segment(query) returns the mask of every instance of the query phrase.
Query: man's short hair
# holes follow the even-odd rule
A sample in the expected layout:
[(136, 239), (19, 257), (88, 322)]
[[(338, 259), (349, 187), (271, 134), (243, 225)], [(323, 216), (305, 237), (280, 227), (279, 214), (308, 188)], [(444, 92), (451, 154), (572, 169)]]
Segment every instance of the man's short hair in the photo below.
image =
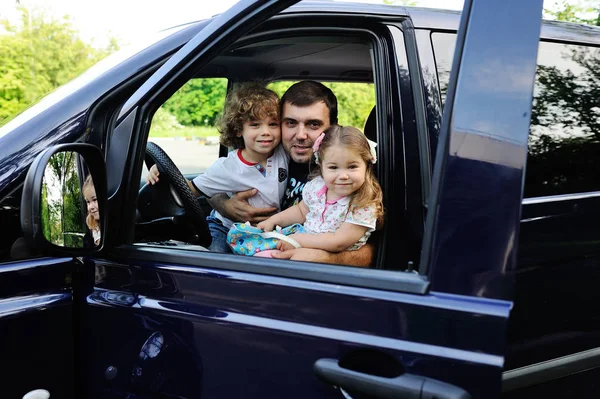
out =
[(301, 81), (291, 86), (283, 95), (280, 102), (280, 114), (283, 118), (283, 108), (285, 103), (287, 102), (294, 106), (303, 107), (309, 106), (315, 103), (324, 102), (329, 111), (330, 124), (332, 125), (337, 124), (338, 114), (337, 99), (334, 93), (327, 87), (320, 82), (312, 81)]

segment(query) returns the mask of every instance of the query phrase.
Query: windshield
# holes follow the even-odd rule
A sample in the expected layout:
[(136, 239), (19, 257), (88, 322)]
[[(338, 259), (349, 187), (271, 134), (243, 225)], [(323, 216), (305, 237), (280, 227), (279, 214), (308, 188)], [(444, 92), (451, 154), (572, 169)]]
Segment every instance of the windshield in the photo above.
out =
[(158, 32), (131, 45), (127, 46), (103, 59), (72, 80), (56, 89), (32, 104), (23, 111), (9, 119), (7, 123), (0, 128), (0, 138), (6, 134), (30, 119), (34, 116), (39, 114), (50, 107), (86, 85), (104, 73), (137, 54), (147, 48), (165, 38), (191, 25), (185, 24)]

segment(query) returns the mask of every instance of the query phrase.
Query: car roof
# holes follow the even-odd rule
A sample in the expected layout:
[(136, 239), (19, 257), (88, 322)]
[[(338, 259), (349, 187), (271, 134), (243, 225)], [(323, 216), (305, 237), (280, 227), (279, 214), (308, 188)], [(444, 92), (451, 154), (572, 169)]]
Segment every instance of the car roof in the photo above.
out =
[[(322, 1), (306, 0), (299, 3), (285, 10), (280, 14), (307, 13), (323, 13), (356, 14), (376, 16), (410, 17), (415, 28), (448, 31), (457, 31), (460, 21), (461, 11), (430, 8), (397, 6), (393, 5), (340, 2), (336, 1)], [(596, 45), (600, 45), (600, 27), (582, 24), (560, 21), (543, 20), (540, 38), (557, 41)]]

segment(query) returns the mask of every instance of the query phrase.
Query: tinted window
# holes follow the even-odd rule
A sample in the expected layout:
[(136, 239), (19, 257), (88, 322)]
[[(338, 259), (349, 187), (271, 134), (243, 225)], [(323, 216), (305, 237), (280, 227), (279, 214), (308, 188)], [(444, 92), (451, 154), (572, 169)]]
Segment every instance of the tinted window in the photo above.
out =
[[(600, 173), (596, 165), (600, 158), (600, 95), (600, 48), (554, 43), (540, 42), (529, 142), (529, 149), (524, 197), (528, 198), (573, 193), (600, 191)], [(443, 103), (445, 98), (454, 51), (455, 34), (433, 33), (432, 37)]]

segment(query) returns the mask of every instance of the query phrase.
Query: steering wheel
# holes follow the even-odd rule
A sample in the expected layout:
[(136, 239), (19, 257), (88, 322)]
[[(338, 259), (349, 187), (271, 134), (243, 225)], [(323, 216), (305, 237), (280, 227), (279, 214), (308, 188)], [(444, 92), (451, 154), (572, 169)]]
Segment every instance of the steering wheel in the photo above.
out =
[[(156, 164), (160, 175), (160, 181), (155, 185), (146, 185), (140, 191), (140, 195), (138, 207), (149, 207), (151, 203), (167, 214), (176, 214), (179, 218), (187, 221), (195, 231), (198, 237), (197, 241), (201, 245), (208, 248), (212, 240), (206, 219), (199, 203), (188, 186), (188, 182), (167, 154), (156, 144), (152, 142), (148, 142), (146, 148), (146, 163), (149, 170), (152, 165)], [(152, 193), (152, 191), (159, 191), (163, 193)], [(165, 202), (172, 202), (166, 205)], [(169, 193), (165, 193), (168, 189)]]

